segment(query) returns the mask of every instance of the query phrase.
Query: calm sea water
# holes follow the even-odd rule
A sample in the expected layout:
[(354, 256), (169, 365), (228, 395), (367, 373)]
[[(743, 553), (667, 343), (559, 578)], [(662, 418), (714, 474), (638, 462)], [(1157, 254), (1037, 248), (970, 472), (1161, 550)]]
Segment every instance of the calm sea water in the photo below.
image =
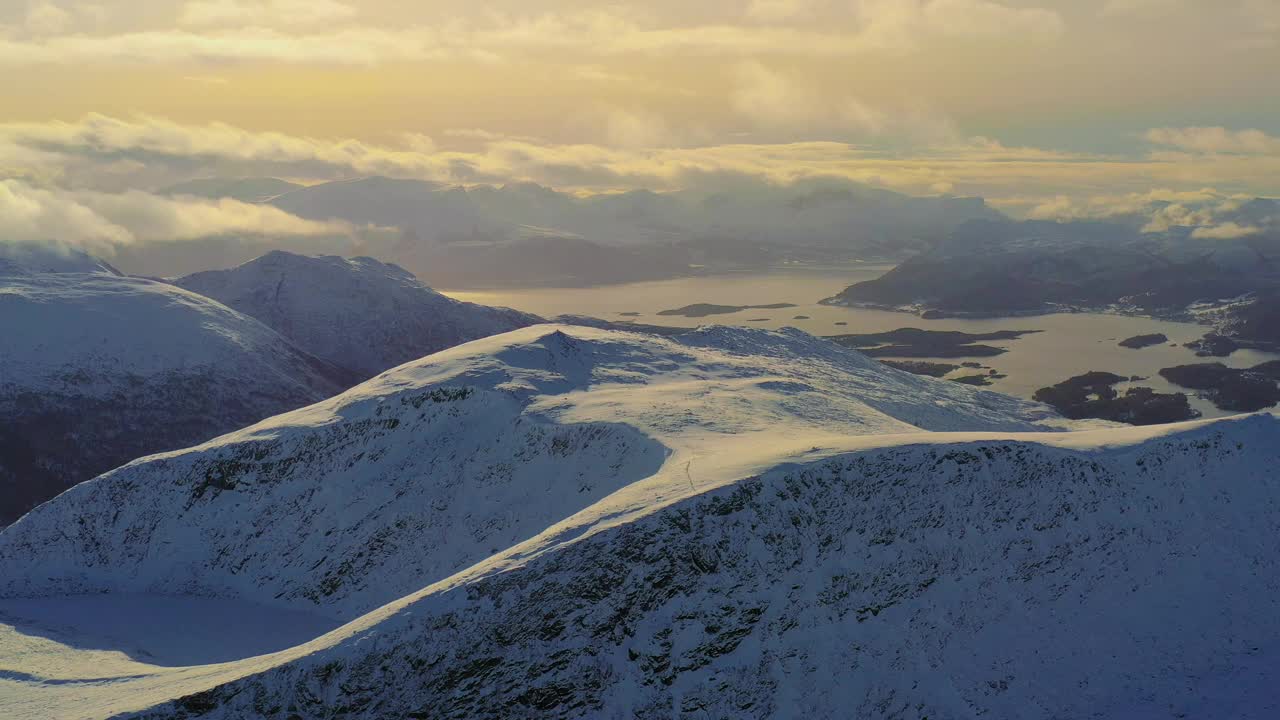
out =
[[(457, 299), (511, 307), (549, 317), (562, 314), (584, 314), (611, 320), (693, 327), (708, 323), (768, 328), (795, 327), (817, 335), (880, 332), (905, 327), (978, 333), (1010, 329), (1043, 330), (1016, 340), (985, 343), (1009, 349), (1003, 356), (974, 359), (1008, 376), (995, 381), (990, 389), (1028, 398), (1040, 388), (1092, 370), (1149, 378), (1137, 383), (1164, 392), (1180, 391), (1157, 375), (1159, 368), (1206, 361), (1180, 345), (1201, 337), (1207, 329), (1201, 325), (1101, 314), (1061, 314), (1024, 318), (976, 320), (924, 320), (906, 313), (821, 306), (817, 301), (834, 295), (851, 283), (877, 277), (892, 266), (864, 265), (838, 270), (798, 270), (680, 279), (586, 288), (544, 288), (485, 291), (443, 291)], [(793, 303), (798, 307), (775, 310), (749, 310), (700, 318), (660, 316), (655, 313), (696, 303), (731, 305)], [(1165, 333), (1177, 347), (1168, 344), (1137, 350), (1118, 347), (1119, 340), (1145, 333)], [(1248, 367), (1280, 355), (1240, 350), (1228, 358), (1216, 359), (1232, 367)], [(1192, 404), (1208, 418), (1228, 414), (1193, 396)], [(962, 359), (940, 360), (958, 365)], [(977, 372), (967, 369), (956, 374)]]

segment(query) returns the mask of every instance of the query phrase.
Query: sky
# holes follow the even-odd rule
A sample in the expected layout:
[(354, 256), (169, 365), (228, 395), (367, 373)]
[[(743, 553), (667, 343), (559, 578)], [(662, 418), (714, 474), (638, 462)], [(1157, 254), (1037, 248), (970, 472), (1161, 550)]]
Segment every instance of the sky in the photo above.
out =
[[(273, 175), (307, 182), (375, 174), (468, 184), (531, 181), (578, 193), (675, 189), (751, 178), (779, 184), (810, 176), (841, 178), (918, 195), (978, 195), (1013, 215), (1052, 218), (1095, 216), (1158, 198), (1280, 196), (1280, 0), (665, 0), (612, 4), (574, 0), (428, 0), (412, 3), (384, 0), (0, 0), (0, 216), (25, 217), (25, 229), (77, 221), (72, 207), (101, 215), (104, 193), (134, 192), (133, 200), (172, 182), (203, 176)], [(226, 223), (289, 223), (234, 206)]]

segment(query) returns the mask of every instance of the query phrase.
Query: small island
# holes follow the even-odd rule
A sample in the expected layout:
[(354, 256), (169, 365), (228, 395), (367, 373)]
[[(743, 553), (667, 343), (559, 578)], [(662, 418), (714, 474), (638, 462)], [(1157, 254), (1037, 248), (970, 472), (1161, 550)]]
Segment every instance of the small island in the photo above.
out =
[(1170, 340), (1164, 333), (1153, 333), (1151, 334), (1143, 334), (1128, 338), (1119, 342), (1118, 346), (1131, 349), (1141, 349), (1166, 343)]
[(1199, 412), (1190, 407), (1188, 396), (1182, 393), (1163, 394), (1146, 387), (1132, 387), (1122, 396), (1115, 390), (1114, 385), (1126, 381), (1125, 377), (1107, 372), (1094, 371), (1069, 379), (1056, 385), (1038, 390), (1033, 396), (1035, 400), (1049, 404), (1065, 417), (1072, 419), (1094, 418), (1136, 425), (1161, 424), (1193, 419), (1200, 416)]
[(1017, 339), (1024, 335), (1039, 332), (1038, 330), (1010, 330), (987, 333), (968, 333), (957, 331), (940, 331), (911, 328), (902, 328), (888, 332), (869, 334), (856, 334), (827, 336), (833, 342), (858, 350), (871, 357), (918, 358), (992, 357), (1008, 351), (1004, 348), (979, 343), (986, 341), (1004, 341)]
[(656, 314), (660, 316), (676, 316), (692, 318), (698, 318), (723, 314), (729, 314), (751, 309), (781, 309), (797, 307), (794, 303), (779, 303), (764, 305), (744, 305), (738, 306), (703, 303), (696, 303), (675, 309), (663, 310)]
[(1002, 374), (995, 370), (991, 370), (986, 374), (966, 375), (950, 379), (954, 382), (974, 386), (988, 386), (992, 385), (994, 380), (1006, 378), (1008, 375)]
[(1221, 363), (1202, 363), (1178, 366), (1159, 370), (1160, 375), (1173, 384), (1193, 390), (1220, 409), (1241, 412), (1251, 412), (1270, 408), (1280, 403), (1280, 361), (1269, 361), (1247, 369), (1230, 368)]
[(881, 363), (893, 368), (914, 374), (940, 378), (961, 367), (960, 365), (925, 361), (903, 360), (880, 360)]

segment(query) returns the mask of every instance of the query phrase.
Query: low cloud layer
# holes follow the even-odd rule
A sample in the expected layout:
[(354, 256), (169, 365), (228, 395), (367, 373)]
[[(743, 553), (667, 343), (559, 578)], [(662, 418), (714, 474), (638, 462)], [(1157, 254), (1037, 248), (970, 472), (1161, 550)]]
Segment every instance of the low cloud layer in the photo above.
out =
[[(669, 54), (718, 57), (805, 56), (837, 58), (879, 53), (917, 52), (940, 42), (964, 42), (1006, 37), (1022, 41), (1059, 36), (1065, 28), (1059, 12), (1049, 8), (1012, 6), (990, 0), (860, 0), (849, 5), (776, 1), (759, 5), (747, 18), (727, 12), (708, 18), (680, 18), (678, 13), (632, 10), (619, 6), (590, 9), (530, 8), (523, 13), (458, 11), (445, 15), (397, 7), (398, 22), (389, 22), (377, 3), (365, 4), (376, 12), (359, 13), (356, 5), (330, 0), (190, 0), (173, 9), (173, 24), (140, 21), (93, 33), (70, 12), (51, 2), (41, 2), (26, 23), (28, 33), (7, 40), (0, 34), (0, 63), (14, 65), (61, 64), (83, 62), (208, 62), (259, 61), (363, 65), (454, 56), (506, 61), (527, 54), (568, 51), (582, 58)], [(783, 23), (806, 18), (825, 22)], [(773, 23), (751, 22), (768, 16)]]
[(182, 6), (178, 21), (179, 25), (187, 27), (252, 27), (275, 26), (289, 27), (315, 25), (349, 20), (357, 15), (356, 7), (333, 0), (192, 0)]
[(1209, 240), (1224, 240), (1240, 238), (1280, 229), (1280, 205), (1268, 206), (1255, 212), (1242, 214), (1242, 210), (1255, 198), (1247, 195), (1230, 195), (1209, 187), (1192, 191), (1160, 189), (1147, 192), (1110, 196), (1096, 196), (1075, 199), (1063, 196), (1049, 200), (1031, 209), (1027, 215), (1033, 219), (1068, 220), (1111, 220), (1138, 224), (1145, 233), (1162, 233), (1181, 228), (1190, 230), (1190, 237)]
[[(601, 143), (562, 144), (464, 129), (435, 138), (408, 133), (391, 142), (375, 143), (347, 138), (318, 138), (278, 132), (252, 131), (225, 123), (185, 124), (152, 117), (121, 118), (95, 114), (74, 122), (0, 123), (0, 177), (20, 178), (29, 184), (91, 190), (156, 189), (196, 177), (276, 176), (311, 181), (378, 175), (462, 184), (497, 184), (527, 180), (570, 191), (603, 192), (638, 188), (664, 190), (729, 183), (742, 177), (781, 183), (815, 177), (839, 178), (912, 193), (978, 195), (1015, 214), (1026, 214), (1063, 196), (1078, 206), (1094, 197), (1121, 197), (1149, 192), (1153, 186), (1183, 193), (1209, 186), (1228, 194), (1276, 195), (1280, 156), (1267, 151), (1274, 139), (1259, 131), (1209, 132), (1194, 128), (1152, 130), (1150, 154), (1106, 155), (1009, 146), (988, 138), (963, 137), (950, 125), (921, 117), (920, 142), (904, 151), (829, 141), (669, 145), (672, 133), (659, 120), (623, 112), (606, 114)], [(861, 112), (869, 133), (884, 123), (907, 123), (910, 112), (894, 115), (866, 108), (824, 106), (775, 120), (801, 122), (813, 112)], [(770, 84), (767, 79), (743, 101), (762, 102)]]
[(1198, 153), (1240, 155), (1263, 155), (1280, 156), (1280, 137), (1273, 136), (1259, 129), (1246, 129), (1233, 131), (1223, 127), (1188, 127), (1184, 128), (1159, 128), (1148, 131), (1144, 137), (1152, 144), (1182, 151)]
[(119, 193), (108, 193), (38, 188), (16, 180), (0, 181), (0, 242), (49, 244), (80, 248), (96, 255), (111, 257), (119, 247), (140, 243), (181, 241), (223, 235), (278, 236), (323, 236), (349, 233), (354, 229), (346, 223), (304, 220), (270, 206), (250, 204), (229, 200), (202, 200), (191, 198), (168, 198), (136, 190)]

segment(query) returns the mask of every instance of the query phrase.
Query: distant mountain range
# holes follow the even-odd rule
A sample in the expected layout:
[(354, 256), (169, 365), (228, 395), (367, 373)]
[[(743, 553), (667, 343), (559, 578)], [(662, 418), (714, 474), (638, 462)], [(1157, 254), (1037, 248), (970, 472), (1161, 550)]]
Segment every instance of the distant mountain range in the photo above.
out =
[[(0, 705), (17, 714), (229, 718), (782, 717), (1078, 717), (1104, 709), (1118, 716), (1268, 716), (1277, 709), (1272, 684), (1280, 632), (1275, 551), (1280, 423), (1269, 415), (1155, 428), (1063, 431), (1072, 425), (1038, 404), (894, 370), (858, 353), (796, 331), (707, 328), (668, 338), (578, 327), (540, 325), (469, 343), (397, 368), (329, 400), (273, 418), (197, 447), (140, 460), (70, 490), (0, 533), (0, 599), (86, 597), (196, 597), (327, 616), (335, 630), (283, 651), (183, 667), (77, 646), (75, 636), (18, 621), (0, 639)], [(4, 658), (38, 656), (20, 670)]]
[[(1276, 211), (1277, 224), (1235, 239), (1198, 238), (1190, 227), (1155, 233), (1143, 232), (1136, 225), (1116, 222), (980, 221), (964, 224), (933, 249), (909, 259), (880, 278), (850, 286), (828, 302), (909, 309), (935, 316), (994, 316), (1042, 313), (1064, 310), (1112, 308), (1150, 314), (1189, 317), (1188, 306), (1197, 303), (1216, 303), (1251, 293), (1270, 293), (1280, 288), (1280, 212)], [(1270, 200), (1245, 204), (1252, 216)]]
[[(1002, 217), (978, 198), (914, 197), (844, 182), (809, 180), (785, 186), (751, 184), (729, 190), (664, 192), (638, 191), (580, 197), (529, 183), (464, 187), (422, 181), (374, 177), (302, 187), (267, 178), (195, 181), (167, 189), (170, 193), (266, 202), (300, 217), (392, 229), (392, 235), (374, 232), (360, 240), (364, 245), (338, 254), (370, 254), (406, 267), (430, 284), (448, 287), (512, 285), (580, 285), (673, 277), (719, 269), (763, 268), (786, 261), (841, 262), (866, 258), (899, 259), (929, 246), (966, 221)], [(213, 237), (191, 252), (208, 264), (211, 255), (232, 258), (231, 265), (249, 259), (235, 255), (252, 251)], [(177, 261), (131, 255), (127, 261), (154, 274), (175, 274), (168, 268)], [(248, 243), (255, 255), (274, 241), (259, 238)]]

